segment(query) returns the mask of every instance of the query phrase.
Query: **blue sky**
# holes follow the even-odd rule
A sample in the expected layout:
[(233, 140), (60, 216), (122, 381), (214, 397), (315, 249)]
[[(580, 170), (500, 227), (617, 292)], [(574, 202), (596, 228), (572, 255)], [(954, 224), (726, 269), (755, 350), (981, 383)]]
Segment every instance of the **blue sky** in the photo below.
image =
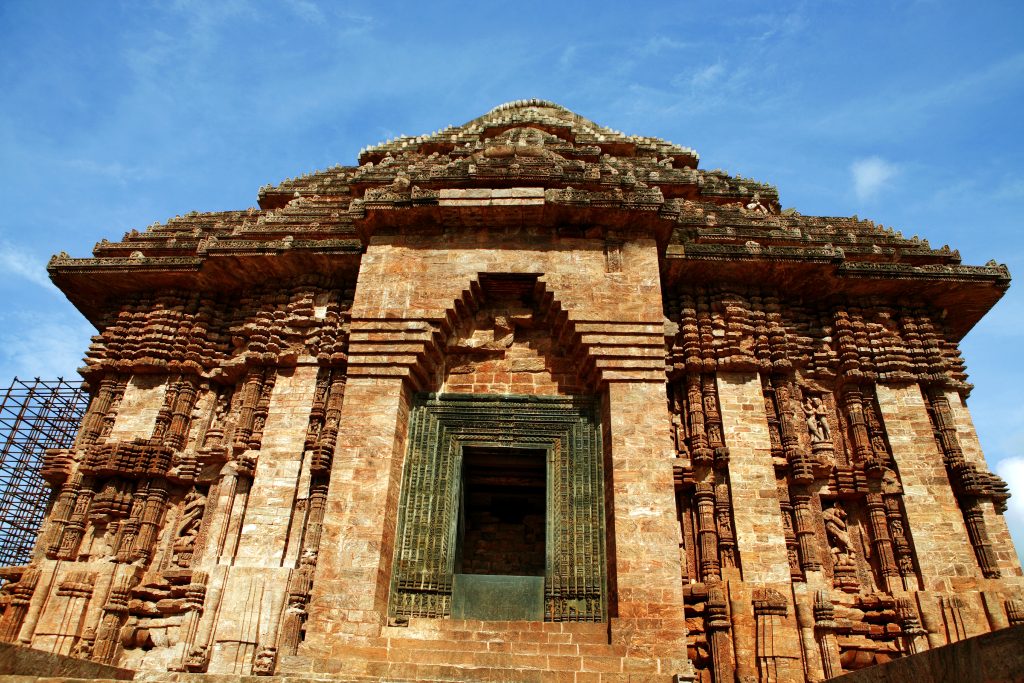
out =
[[(258, 186), (338, 163), (354, 164), (359, 148), (399, 134), (415, 134), (462, 123), (505, 101), (531, 97), (552, 99), (598, 122), (628, 133), (658, 136), (699, 150), (704, 168), (719, 168), (778, 185), (783, 205), (807, 214), (858, 215), (960, 249), (965, 263), (1006, 262), (1014, 275), (1024, 273), (1024, 4), (1016, 2), (648, 2), (626, 12), (623, 3), (567, 2), (240, 2), (5, 2), (0, 5), (0, 176), (5, 198), (0, 218), (0, 383), (14, 376), (73, 376), (92, 330), (47, 280), (44, 263), (56, 250), (86, 256), (95, 242), (193, 210), (242, 209), (255, 204)], [(990, 463), (1016, 490), (1009, 513), (1020, 549), (1024, 543), (1024, 285), (1016, 285), (962, 343), (975, 390), (969, 401)]]

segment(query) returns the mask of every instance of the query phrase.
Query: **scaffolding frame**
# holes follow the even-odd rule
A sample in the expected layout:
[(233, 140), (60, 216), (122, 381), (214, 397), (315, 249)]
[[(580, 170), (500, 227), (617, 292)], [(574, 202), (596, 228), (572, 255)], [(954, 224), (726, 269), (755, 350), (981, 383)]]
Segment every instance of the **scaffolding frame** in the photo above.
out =
[(0, 401), (0, 566), (17, 566), (30, 561), (37, 536), (51, 498), (48, 486), (39, 474), (46, 449), (72, 447), (81, 421), (87, 409), (89, 397), (79, 382), (70, 382), (63, 379), (23, 381), (15, 377)]

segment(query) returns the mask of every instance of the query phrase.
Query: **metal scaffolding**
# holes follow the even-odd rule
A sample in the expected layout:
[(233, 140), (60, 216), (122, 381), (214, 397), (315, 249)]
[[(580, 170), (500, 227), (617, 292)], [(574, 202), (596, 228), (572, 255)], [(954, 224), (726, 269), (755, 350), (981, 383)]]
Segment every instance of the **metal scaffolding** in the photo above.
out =
[(28, 562), (50, 498), (48, 487), (39, 473), (45, 451), (52, 448), (68, 448), (72, 446), (81, 420), (86, 411), (89, 397), (79, 382), (68, 382), (63, 379), (23, 381), (16, 377), (3, 395), (0, 405), (0, 566), (13, 566)]

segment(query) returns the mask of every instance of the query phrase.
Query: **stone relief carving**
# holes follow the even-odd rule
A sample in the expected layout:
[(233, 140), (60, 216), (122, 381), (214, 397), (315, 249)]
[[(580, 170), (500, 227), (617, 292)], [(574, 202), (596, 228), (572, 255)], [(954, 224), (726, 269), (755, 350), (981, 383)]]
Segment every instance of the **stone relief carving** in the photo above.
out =
[(831, 507), (824, 510), (822, 516), (833, 559), (834, 567), (854, 567), (855, 552), (852, 546), (847, 523), (847, 514), (841, 505), (837, 503)]
[(186, 567), (190, 565), (197, 538), (199, 534), (201, 522), (206, 509), (206, 496), (196, 489), (192, 489), (184, 500), (181, 514), (175, 531), (173, 545), (174, 556), (172, 562), (179, 567)]
[(827, 418), (827, 411), (820, 397), (806, 397), (803, 404), (803, 410), (805, 415), (808, 432), (813, 444), (831, 442), (832, 437)]

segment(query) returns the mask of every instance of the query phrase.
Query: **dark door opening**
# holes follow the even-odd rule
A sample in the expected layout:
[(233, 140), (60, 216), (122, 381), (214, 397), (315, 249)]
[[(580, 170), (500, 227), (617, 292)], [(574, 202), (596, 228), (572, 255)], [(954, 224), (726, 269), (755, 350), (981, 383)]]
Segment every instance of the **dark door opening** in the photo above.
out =
[(464, 446), (463, 451), (462, 522), (460, 533), (460, 566), (456, 571), (463, 574), (518, 576), (544, 576), (546, 567), (547, 493), (546, 489), (547, 457), (546, 450), (481, 446)]

